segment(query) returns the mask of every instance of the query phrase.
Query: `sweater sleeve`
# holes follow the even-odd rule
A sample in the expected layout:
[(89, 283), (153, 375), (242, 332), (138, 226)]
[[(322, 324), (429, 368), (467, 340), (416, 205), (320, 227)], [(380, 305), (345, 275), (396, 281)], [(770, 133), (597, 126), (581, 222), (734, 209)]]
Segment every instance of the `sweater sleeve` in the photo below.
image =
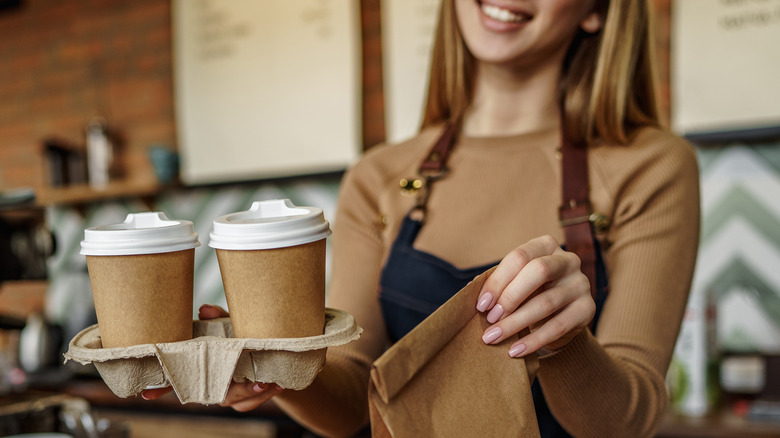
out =
[(587, 330), (563, 349), (540, 360), (539, 378), (550, 409), (564, 428), (577, 437), (627, 436), (638, 437), (652, 436), (663, 414), (667, 399), (664, 381), (686, 304), (698, 247), (699, 225), (699, 184), (697, 163), (692, 147), (678, 138), (657, 131), (640, 137), (638, 141), (651, 144), (635, 144), (616, 154), (625, 154), (611, 163), (594, 163), (597, 171), (609, 181), (609, 189), (613, 198), (612, 225), (602, 241), (609, 279), (609, 293), (595, 337)]
[(346, 173), (341, 185), (336, 218), (333, 224), (332, 247), (332, 274), (328, 287), (328, 306), (350, 312), (363, 329), (362, 337), (349, 344), (328, 349), (325, 367), (310, 387), (302, 391), (285, 391), (275, 398), (279, 406), (299, 423), (323, 436), (350, 436), (368, 423), (368, 388), (370, 365), (384, 350), (387, 344), (385, 327), (377, 297), (377, 292), (384, 250), (381, 235), (381, 219), (377, 204), (378, 192), (384, 185), (380, 174), (362, 160)]

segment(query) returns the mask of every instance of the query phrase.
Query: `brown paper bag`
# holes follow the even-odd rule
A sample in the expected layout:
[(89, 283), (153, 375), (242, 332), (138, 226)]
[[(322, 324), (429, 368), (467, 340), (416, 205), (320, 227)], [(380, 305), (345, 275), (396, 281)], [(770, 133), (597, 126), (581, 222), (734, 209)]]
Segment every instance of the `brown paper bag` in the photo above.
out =
[(475, 306), (482, 286), (490, 270), (475, 279), (376, 360), (372, 366), (369, 393), (371, 426), (373, 437), (516, 437), (540, 437), (530, 387), (536, 372), (537, 362), (535, 356), (524, 358), (511, 358), (508, 354), (509, 345), (518, 338), (512, 337), (497, 345), (485, 345), (480, 338), (488, 325), (484, 315), (477, 312)]

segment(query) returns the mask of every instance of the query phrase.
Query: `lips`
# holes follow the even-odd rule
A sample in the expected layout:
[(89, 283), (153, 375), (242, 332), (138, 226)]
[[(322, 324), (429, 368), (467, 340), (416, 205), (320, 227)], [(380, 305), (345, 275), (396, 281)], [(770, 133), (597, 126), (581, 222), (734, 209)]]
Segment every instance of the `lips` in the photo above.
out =
[(481, 11), (484, 16), (490, 19), (501, 23), (510, 24), (520, 24), (530, 20), (532, 16), (525, 12), (515, 8), (509, 8), (496, 4), (478, 0), (478, 2)]

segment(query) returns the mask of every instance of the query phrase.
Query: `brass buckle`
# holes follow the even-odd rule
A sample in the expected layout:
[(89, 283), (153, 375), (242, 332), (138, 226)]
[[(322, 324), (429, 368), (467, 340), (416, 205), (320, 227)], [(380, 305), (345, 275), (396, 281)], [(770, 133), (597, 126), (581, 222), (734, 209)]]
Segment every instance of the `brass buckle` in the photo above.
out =
[[(589, 200), (579, 201), (572, 199), (566, 204), (559, 206), (559, 222), (562, 227), (565, 227), (578, 224), (589, 221), (591, 214), (591, 205)], [(586, 213), (583, 215), (565, 219), (563, 219), (563, 212), (566, 210), (572, 210), (581, 206), (585, 206)]]
[(415, 180), (413, 183), (416, 189), (414, 193), (416, 196), (415, 204), (412, 210), (413, 216), (416, 220), (423, 221), (427, 215), (427, 203), (431, 187), (431, 183), (444, 177), (449, 173), (448, 167), (444, 167), (437, 171), (420, 171), (420, 175), (423, 180), (421, 184), (414, 184), (420, 180)]
[[(602, 213), (596, 212), (591, 212), (592, 208), (589, 201), (583, 202), (579, 202), (571, 199), (568, 205), (563, 205), (559, 207), (559, 222), (562, 227), (565, 227), (575, 225), (589, 221), (595, 232), (599, 233), (603, 232), (609, 228), (611, 224), (611, 221), (609, 217)], [(576, 208), (583, 205), (587, 205), (586, 214), (566, 219), (562, 219), (563, 211)]]
[(408, 197), (415, 196), (419, 190), (423, 189), (424, 185), (424, 181), (422, 179), (410, 178), (402, 178), (399, 183), (401, 194)]
[(589, 222), (590, 220), (590, 216), (592, 215), (585, 215), (581, 216), (578, 216), (573, 218), (565, 219), (560, 219), (559, 222), (562, 227), (565, 227), (578, 224), (585, 222)]

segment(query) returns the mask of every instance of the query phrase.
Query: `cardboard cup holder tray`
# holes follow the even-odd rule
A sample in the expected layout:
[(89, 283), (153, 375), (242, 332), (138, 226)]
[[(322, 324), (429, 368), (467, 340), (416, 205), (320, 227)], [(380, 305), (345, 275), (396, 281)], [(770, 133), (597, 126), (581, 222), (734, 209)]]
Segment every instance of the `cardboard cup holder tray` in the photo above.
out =
[(133, 396), (150, 387), (171, 386), (182, 403), (218, 404), (224, 401), (231, 380), (236, 382), (253, 381), (277, 384), (283, 388), (297, 390), (304, 389), (313, 381), (324, 365), (327, 348), (348, 343), (358, 338), (362, 331), (350, 314), (340, 310), (327, 308), (325, 312), (325, 325), (323, 335), (299, 338), (256, 339), (248, 338), (234, 338), (229, 318), (193, 321), (193, 340), (115, 348), (102, 348), (98, 326), (94, 325), (83, 330), (72, 339), (65, 355), (65, 361), (72, 360), (82, 364), (93, 363), (104, 381), (115, 395), (123, 398)]

